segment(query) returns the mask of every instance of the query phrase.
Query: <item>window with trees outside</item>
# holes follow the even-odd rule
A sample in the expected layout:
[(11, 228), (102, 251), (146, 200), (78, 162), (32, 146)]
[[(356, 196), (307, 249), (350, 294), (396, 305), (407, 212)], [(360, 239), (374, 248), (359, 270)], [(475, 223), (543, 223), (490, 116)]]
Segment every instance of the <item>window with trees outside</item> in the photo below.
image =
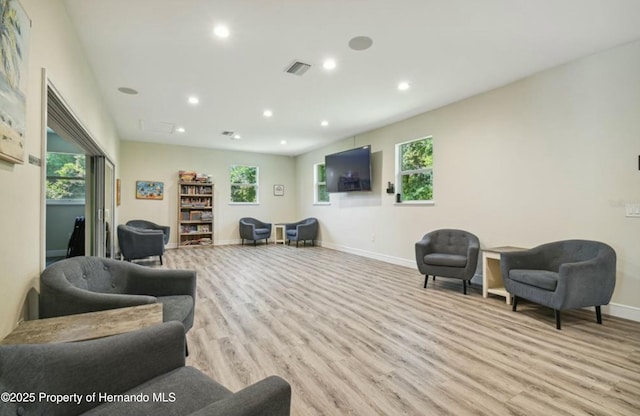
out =
[(402, 143), (396, 145), (397, 181), (398, 187), (397, 192), (401, 194), (402, 201), (433, 202), (433, 137), (427, 137)]
[(231, 203), (258, 203), (258, 167), (254, 166), (234, 165), (230, 167)]
[(326, 172), (324, 163), (319, 163), (314, 165), (314, 204), (330, 204), (330, 199), (328, 191), (327, 193), (326, 180)]
[(46, 197), (48, 201), (56, 201), (62, 203), (85, 203), (85, 179), (86, 167), (84, 154), (74, 154), (68, 153), (48, 152), (46, 156), (46, 169), (47, 173), (46, 190)]

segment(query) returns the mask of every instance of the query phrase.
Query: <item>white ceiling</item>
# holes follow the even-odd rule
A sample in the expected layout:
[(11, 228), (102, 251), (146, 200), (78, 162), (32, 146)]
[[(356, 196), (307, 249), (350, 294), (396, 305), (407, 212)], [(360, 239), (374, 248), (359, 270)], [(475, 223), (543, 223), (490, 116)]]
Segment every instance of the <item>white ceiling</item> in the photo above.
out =
[[(289, 155), (294, 155), (403, 119), (494, 88), (553, 66), (640, 38), (640, 0), (64, 0), (122, 139)], [(372, 37), (373, 45), (369, 50), (355, 51), (347, 46), (350, 39), (362, 35)], [(294, 59), (312, 65), (302, 77), (283, 72)], [(185, 127), (186, 133), (157, 133), (141, 130), (141, 124), (148, 130), (158, 126)], [(213, 26), (225, 23), (232, 34), (224, 40), (213, 36)], [(338, 67), (330, 73), (321, 66), (324, 58), (335, 58)], [(118, 91), (119, 86), (139, 90), (139, 95), (126, 95)], [(233, 140), (220, 134), (226, 130), (241, 134), (241, 140)], [(201, 99), (198, 106), (189, 105), (186, 98), (193, 93)], [(412, 88), (403, 92), (396, 90), (400, 80), (409, 82)], [(262, 114), (266, 108), (273, 110), (273, 117), (266, 119)], [(321, 127), (321, 120), (329, 120), (329, 126)]]

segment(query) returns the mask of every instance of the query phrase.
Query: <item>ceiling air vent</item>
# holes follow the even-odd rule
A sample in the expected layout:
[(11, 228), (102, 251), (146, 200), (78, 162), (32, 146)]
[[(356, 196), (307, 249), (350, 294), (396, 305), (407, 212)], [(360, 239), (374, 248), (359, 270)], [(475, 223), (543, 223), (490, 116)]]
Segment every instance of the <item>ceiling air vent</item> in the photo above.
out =
[(301, 76), (309, 69), (311, 65), (299, 61), (295, 61), (289, 65), (285, 70), (285, 72)]
[(222, 131), (221, 134), (225, 136), (233, 136), (234, 134), (234, 132), (232, 131)]

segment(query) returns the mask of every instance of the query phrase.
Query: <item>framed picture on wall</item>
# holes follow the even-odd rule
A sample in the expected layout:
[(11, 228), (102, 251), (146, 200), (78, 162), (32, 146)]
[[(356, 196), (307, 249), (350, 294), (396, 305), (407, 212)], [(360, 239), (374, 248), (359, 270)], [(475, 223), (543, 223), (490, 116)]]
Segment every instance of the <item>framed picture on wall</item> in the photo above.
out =
[(2, 18), (0, 34), (2, 54), (2, 60), (0, 74), (0, 159), (15, 163), (22, 164), (24, 157), (26, 118), (26, 88), (28, 79), (27, 68), (28, 49), (31, 26), (31, 21), (26, 14), (19, 1), (9, 1), (3, 0), (0, 5), (0, 10)]
[(121, 204), (121, 181), (120, 179), (116, 179), (116, 206), (120, 206)]
[(284, 185), (274, 185), (274, 196), (284, 196)]
[(163, 182), (147, 181), (136, 181), (136, 199), (141, 199), (162, 200), (164, 193), (164, 186)]

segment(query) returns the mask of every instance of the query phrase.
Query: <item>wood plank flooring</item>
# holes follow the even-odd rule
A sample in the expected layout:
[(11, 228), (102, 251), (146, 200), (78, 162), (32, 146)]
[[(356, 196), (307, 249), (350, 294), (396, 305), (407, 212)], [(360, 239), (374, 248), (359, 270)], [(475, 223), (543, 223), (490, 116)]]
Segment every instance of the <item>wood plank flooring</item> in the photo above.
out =
[(188, 335), (190, 354), (188, 362), (235, 392), (271, 374), (282, 376), (292, 385), (292, 415), (546, 415), (640, 415), (640, 323), (603, 315), (603, 325), (596, 324), (594, 311), (580, 310), (563, 313), (562, 331), (556, 331), (553, 311), (524, 301), (515, 314), (501, 297), (482, 298), (481, 287), (473, 285), (464, 297), (459, 280), (439, 278), (423, 290), (424, 277), (416, 270), (320, 247), (263, 246), (226, 246), (169, 250), (165, 255), (165, 268), (195, 268), (198, 278), (195, 323)]

